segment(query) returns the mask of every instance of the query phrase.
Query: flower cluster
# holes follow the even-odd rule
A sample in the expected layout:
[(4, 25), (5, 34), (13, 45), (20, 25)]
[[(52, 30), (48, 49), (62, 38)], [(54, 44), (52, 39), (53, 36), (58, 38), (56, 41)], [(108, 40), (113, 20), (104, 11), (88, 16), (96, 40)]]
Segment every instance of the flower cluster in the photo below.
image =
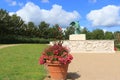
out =
[(55, 61), (57, 61), (63, 64), (65, 64), (70, 63), (73, 58), (71, 54), (69, 54), (69, 49), (66, 47), (62, 46), (62, 43), (58, 42), (60, 43), (55, 43), (54, 45), (49, 47), (44, 51), (43, 52), (41, 56), (39, 62), (40, 60), (40, 64), (44, 64), (48, 62), (47, 61), (51, 62), (51, 63)]

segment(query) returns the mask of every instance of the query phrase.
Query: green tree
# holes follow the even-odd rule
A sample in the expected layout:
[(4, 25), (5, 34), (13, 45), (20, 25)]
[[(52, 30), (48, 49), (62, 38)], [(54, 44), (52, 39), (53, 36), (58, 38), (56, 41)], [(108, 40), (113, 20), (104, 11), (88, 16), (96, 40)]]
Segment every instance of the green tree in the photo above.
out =
[(11, 16), (10, 23), (9, 22), (10, 31), (13, 31), (11, 33), (18, 35), (21, 34), (21, 31), (20, 31), (24, 23), (24, 22), (20, 17), (15, 14)]
[(0, 9), (0, 35), (7, 35), (16, 34), (16, 36), (19, 32), (19, 28), (20, 29), (24, 22), (20, 17), (14, 14), (15, 15), (10, 16), (7, 11), (6, 11), (2, 9)]
[(48, 32), (49, 28), (49, 24), (44, 21), (43, 21), (38, 25), (39, 29), (39, 37), (44, 38), (48, 38), (48, 34), (50, 34)]
[(69, 39), (69, 35), (74, 34), (75, 29), (71, 26), (69, 26), (69, 28), (68, 26), (64, 32), (65, 34), (65, 39)]
[(109, 31), (105, 32), (105, 39), (111, 39), (109, 40), (114, 39), (114, 36), (112, 32), (107, 32)]
[(120, 31), (117, 31), (115, 32), (114, 33), (115, 44), (120, 44)]
[(86, 34), (90, 31), (86, 30), (88, 29), (84, 27), (81, 31), (81, 34)]
[(2, 9), (0, 9), (0, 35), (3, 36), (10, 33), (9, 29), (10, 29), (9, 25), (10, 21), (10, 17), (7, 11)]
[(27, 32), (30, 38), (31, 37), (35, 37), (36, 32), (35, 34), (36, 31), (36, 27), (37, 28), (33, 22), (28, 22), (27, 27)]
[(104, 39), (104, 31), (100, 29), (96, 29), (95, 31), (94, 29), (92, 33), (93, 39), (97, 39), (100, 40)]
[(88, 31), (86, 35), (86, 39), (89, 40), (94, 40), (93, 33), (93, 32)]
[(62, 37), (64, 36), (63, 33), (62, 28), (57, 24), (55, 24), (55, 26), (54, 24), (52, 28), (51, 26), (49, 33), (49, 37), (54, 38), (52, 39), (58, 40), (59, 38), (59, 40), (64, 38)]

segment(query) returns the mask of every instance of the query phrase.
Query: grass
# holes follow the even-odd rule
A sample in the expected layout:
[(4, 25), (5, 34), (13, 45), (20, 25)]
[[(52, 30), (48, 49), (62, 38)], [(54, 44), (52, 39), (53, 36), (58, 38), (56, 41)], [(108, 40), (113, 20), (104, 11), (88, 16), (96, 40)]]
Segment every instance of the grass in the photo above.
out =
[(46, 75), (46, 70), (45, 72), (44, 66), (40, 65), (39, 66), (39, 61), (40, 53), (45, 49), (43, 48), (47, 47), (47, 45), (41, 44), (24, 44), (22, 45), (16, 46), (4, 48), (2, 49), (0, 49), (0, 80), (43, 80), (43, 79)]

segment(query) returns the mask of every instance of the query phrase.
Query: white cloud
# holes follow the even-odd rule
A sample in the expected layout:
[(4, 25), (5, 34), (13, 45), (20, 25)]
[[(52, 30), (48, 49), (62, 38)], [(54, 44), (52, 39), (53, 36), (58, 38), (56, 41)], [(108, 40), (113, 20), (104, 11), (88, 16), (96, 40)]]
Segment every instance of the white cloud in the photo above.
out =
[(116, 26), (120, 26), (120, 7), (118, 6), (113, 5), (109, 5), (102, 8), (103, 9), (96, 10), (92, 10), (91, 12), (87, 14), (87, 19), (92, 22), (92, 25), (95, 26), (104, 26), (109, 27)]
[(16, 12), (15, 13), (23, 19), (23, 20), (27, 22), (31, 21), (38, 25), (41, 21), (44, 21), (51, 24), (51, 25), (58, 24), (61, 26), (66, 26), (70, 24), (70, 22), (75, 21), (73, 20), (78, 20), (80, 17), (79, 13), (77, 11), (69, 12), (68, 12), (63, 9), (62, 10), (62, 6), (56, 4), (52, 6), (53, 7), (49, 10), (42, 9), (38, 6), (32, 3), (33, 2), (28, 2), (24, 7)]
[(49, 0), (41, 0), (41, 2), (45, 3), (49, 3)]

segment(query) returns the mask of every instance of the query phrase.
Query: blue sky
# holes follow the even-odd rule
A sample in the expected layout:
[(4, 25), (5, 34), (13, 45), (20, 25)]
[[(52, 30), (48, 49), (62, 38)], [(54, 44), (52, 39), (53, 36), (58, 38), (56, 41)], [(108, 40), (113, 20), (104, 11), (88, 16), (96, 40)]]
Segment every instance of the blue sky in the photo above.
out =
[(90, 31), (98, 28), (102, 29), (105, 31), (112, 31), (112, 32), (120, 30), (120, 0), (1, 0), (0, 3), (0, 8), (7, 10), (10, 14), (10, 15), (15, 14), (16, 14), (22, 18), (26, 23), (30, 21), (33, 21), (36, 25), (39, 24), (40, 21), (45, 21), (51, 24), (52, 25), (56, 24), (60, 24), (60, 26), (64, 28), (68, 26), (69, 25), (71, 21), (79, 21), (81, 27), (85, 27)]

